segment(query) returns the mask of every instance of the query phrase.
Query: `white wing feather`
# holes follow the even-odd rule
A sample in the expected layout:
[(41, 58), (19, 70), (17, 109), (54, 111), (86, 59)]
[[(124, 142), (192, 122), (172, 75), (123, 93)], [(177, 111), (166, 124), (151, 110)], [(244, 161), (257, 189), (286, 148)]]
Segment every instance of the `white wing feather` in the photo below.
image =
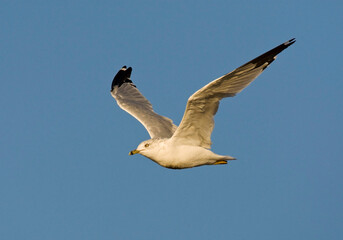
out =
[(234, 96), (248, 86), (256, 77), (260, 75), (267, 66), (276, 59), (276, 55), (295, 42), (295, 40), (291, 39), (245, 64), (233, 71), (211, 82), (193, 94), (188, 100), (185, 112), (182, 121), (172, 137), (174, 141), (180, 142), (183, 144), (201, 146), (205, 148), (210, 148), (211, 144), (211, 140), (210, 137), (214, 127), (214, 122), (213, 118), (217, 111), (219, 106), (219, 102), (222, 98)]
[[(124, 79), (118, 79), (121, 81), (119, 83), (114, 80), (112, 86), (111, 94), (115, 99), (120, 108), (121, 108), (130, 114), (138, 120), (147, 130), (151, 138), (170, 138), (173, 134), (177, 127), (173, 124), (172, 120), (166, 117), (159, 115), (154, 112), (151, 104), (139, 91), (132, 83), (130, 79), (124, 76)], [(121, 71), (126, 71), (125, 65), (118, 73), (116, 76), (118, 76)], [(131, 74), (131, 67), (130, 72)]]

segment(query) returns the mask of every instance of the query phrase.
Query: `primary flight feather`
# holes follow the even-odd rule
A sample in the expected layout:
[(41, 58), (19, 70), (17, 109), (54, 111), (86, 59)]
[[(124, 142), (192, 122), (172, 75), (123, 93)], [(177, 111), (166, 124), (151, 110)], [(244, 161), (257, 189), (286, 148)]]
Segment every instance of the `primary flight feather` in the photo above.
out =
[(140, 143), (137, 148), (129, 153), (131, 155), (138, 153), (150, 159), (164, 167), (175, 169), (180, 169), (206, 165), (226, 164), (228, 160), (233, 160), (236, 158), (216, 154), (210, 151), (211, 141), (210, 137), (214, 126), (214, 118), (219, 106), (219, 102), (222, 98), (234, 96), (245, 88), (271, 64), (279, 53), (294, 43), (295, 39), (293, 38), (243, 65), (231, 72), (211, 82), (193, 94), (188, 100), (185, 112), (181, 122), (179, 126), (174, 125), (171, 119), (155, 113), (150, 102), (142, 95), (130, 79), (132, 68), (122, 67), (114, 77), (111, 88), (111, 94), (115, 99), (120, 107), (138, 120), (147, 130), (151, 139)]

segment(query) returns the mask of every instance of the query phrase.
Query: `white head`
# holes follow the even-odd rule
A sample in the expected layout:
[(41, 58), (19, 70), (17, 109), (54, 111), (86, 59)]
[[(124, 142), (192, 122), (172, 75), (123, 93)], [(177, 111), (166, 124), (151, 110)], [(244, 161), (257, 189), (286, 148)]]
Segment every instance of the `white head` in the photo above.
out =
[(155, 161), (157, 160), (160, 153), (161, 149), (163, 149), (165, 139), (150, 139), (140, 143), (136, 149), (129, 152), (129, 155), (133, 155), (138, 153)]

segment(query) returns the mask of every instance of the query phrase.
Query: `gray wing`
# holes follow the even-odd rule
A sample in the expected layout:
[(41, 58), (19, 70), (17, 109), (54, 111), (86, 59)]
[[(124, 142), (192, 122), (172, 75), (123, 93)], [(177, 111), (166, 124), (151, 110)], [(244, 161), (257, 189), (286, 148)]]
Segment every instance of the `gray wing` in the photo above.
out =
[(234, 96), (245, 88), (258, 76), (262, 73), (264, 69), (272, 63), (276, 59), (276, 55), (294, 43), (295, 39), (293, 38), (256, 58), (227, 74), (211, 82), (193, 94), (188, 100), (185, 112), (182, 120), (179, 126), (173, 136), (173, 140), (181, 142), (184, 144), (201, 146), (209, 149), (211, 145), (211, 134), (214, 127), (214, 122), (213, 118), (217, 111), (219, 106), (219, 102), (222, 98)]
[(139, 91), (130, 79), (130, 77), (132, 70), (131, 66), (127, 69), (125, 65), (116, 75), (113, 80), (111, 90), (111, 94), (115, 99), (120, 108), (121, 108), (130, 114), (138, 120), (147, 130), (151, 138), (170, 138), (173, 134), (177, 127), (173, 124), (172, 120), (166, 117), (159, 115), (154, 112), (151, 104)]

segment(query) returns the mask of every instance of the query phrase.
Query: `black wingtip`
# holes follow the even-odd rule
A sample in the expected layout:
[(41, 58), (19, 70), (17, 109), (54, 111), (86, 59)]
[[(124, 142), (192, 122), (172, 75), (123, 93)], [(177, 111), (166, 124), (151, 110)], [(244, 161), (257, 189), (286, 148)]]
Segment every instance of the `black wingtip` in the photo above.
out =
[(128, 68), (124, 65), (117, 73), (113, 79), (111, 87), (111, 91), (113, 91), (114, 87), (116, 86), (120, 87), (123, 83), (127, 82), (132, 83), (132, 81), (130, 79), (131, 74), (132, 70), (132, 68), (130, 67)]
[(293, 38), (288, 41), (283, 44), (288, 47), (289, 46), (296, 42), (296, 40), (297, 39)]
[(270, 64), (275, 60), (277, 55), (284, 50), (297, 41), (293, 38), (288, 41), (283, 43), (267, 52), (252, 60), (246, 64), (244, 65), (250, 64), (252, 63), (256, 65), (256, 68), (266, 63), (267, 61), (268, 65), (267, 64), (263, 69), (263, 70)]

